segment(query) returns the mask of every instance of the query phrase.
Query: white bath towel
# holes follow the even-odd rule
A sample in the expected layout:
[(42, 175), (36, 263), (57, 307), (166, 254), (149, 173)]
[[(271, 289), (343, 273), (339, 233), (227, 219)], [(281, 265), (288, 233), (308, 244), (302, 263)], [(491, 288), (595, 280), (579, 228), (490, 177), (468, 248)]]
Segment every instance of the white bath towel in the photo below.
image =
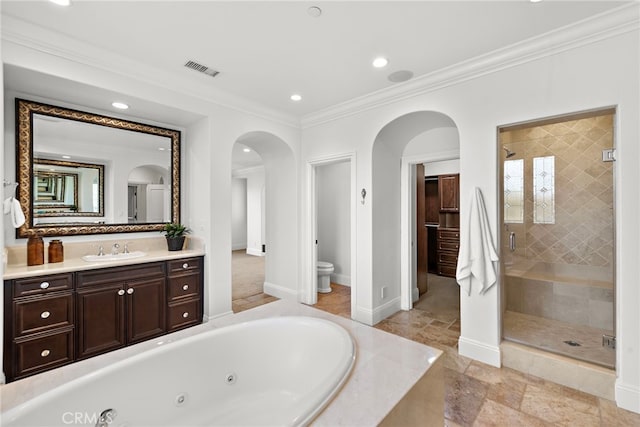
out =
[(10, 197), (5, 199), (3, 203), (4, 213), (10, 215), (11, 221), (14, 228), (18, 228), (25, 223), (25, 217), (19, 201), (14, 197)]
[(469, 220), (466, 237), (461, 239), (456, 274), (456, 279), (459, 285), (470, 295), (472, 282), (477, 282), (481, 285), (480, 294), (484, 293), (495, 283), (497, 278), (494, 263), (499, 260), (493, 241), (482, 194), (479, 188), (475, 188), (469, 214)]

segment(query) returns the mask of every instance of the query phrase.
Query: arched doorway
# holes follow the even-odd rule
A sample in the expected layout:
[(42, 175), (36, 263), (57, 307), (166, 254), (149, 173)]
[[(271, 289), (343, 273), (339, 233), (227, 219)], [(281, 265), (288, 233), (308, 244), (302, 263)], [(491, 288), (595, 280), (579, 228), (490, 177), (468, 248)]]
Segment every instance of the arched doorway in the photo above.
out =
[(244, 133), (235, 142), (234, 151), (241, 147), (252, 152), (259, 163), (250, 165), (234, 164), (236, 170), (244, 168), (244, 176), (248, 176), (247, 171), (253, 177), (251, 185), (247, 178), (247, 192), (252, 185), (253, 196), (251, 204), (247, 198), (247, 209), (259, 210), (247, 214), (247, 253), (259, 256), (264, 255), (264, 272), (263, 293), (280, 298), (297, 297), (298, 260), (297, 239), (298, 228), (297, 201), (297, 171), (293, 151), (287, 143), (276, 135), (262, 131)]
[(418, 111), (405, 114), (391, 121), (382, 127), (375, 139), (372, 152), (372, 251), (373, 307), (390, 306), (386, 313), (394, 308), (411, 309), (416, 293), (416, 245), (414, 244), (416, 235), (415, 216), (415, 200), (416, 164), (457, 159), (459, 155), (459, 139), (457, 127), (452, 119), (443, 113), (432, 111)]

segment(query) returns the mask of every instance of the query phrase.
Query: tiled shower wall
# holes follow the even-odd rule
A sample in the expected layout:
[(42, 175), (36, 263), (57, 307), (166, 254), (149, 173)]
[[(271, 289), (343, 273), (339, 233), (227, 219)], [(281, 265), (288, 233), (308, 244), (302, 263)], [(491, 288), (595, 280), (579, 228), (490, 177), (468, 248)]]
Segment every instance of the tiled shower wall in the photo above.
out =
[[(500, 144), (516, 154), (509, 159), (524, 159), (525, 193), (524, 224), (508, 224), (508, 230), (516, 233), (517, 250), (513, 253), (529, 260), (572, 265), (589, 265), (603, 267), (612, 272), (613, 266), (613, 163), (602, 161), (602, 150), (613, 148), (614, 129), (613, 124), (614, 116), (611, 111), (597, 116), (504, 131), (500, 133)], [(533, 198), (532, 171), (533, 157), (555, 156), (555, 224), (533, 224)], [(509, 254), (508, 243), (508, 232), (504, 232), (502, 242), (503, 254)]]

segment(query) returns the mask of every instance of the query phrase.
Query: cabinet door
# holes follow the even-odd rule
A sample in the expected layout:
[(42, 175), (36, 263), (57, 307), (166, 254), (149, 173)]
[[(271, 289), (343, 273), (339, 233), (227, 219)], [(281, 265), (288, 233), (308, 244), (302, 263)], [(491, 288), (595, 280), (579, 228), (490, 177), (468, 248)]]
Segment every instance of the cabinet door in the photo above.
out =
[(77, 289), (78, 349), (78, 359), (92, 356), (124, 346), (126, 342), (125, 327), (125, 292), (121, 281), (93, 287), (81, 288)]
[(439, 187), (440, 207), (440, 212), (459, 212), (459, 174), (453, 175), (440, 175), (438, 182)]
[(132, 281), (126, 283), (127, 303), (127, 336), (129, 344), (145, 340), (155, 336), (161, 335), (166, 332), (166, 323), (165, 308), (166, 304), (165, 289), (165, 279), (162, 277), (143, 280)]

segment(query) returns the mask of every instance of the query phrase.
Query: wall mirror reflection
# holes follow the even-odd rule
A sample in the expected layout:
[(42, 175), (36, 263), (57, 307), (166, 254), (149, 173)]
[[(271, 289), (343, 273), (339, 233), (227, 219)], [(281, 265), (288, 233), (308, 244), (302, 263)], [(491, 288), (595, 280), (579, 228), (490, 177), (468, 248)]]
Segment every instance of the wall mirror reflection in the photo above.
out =
[(33, 233), (48, 236), (160, 230), (165, 222), (179, 222), (179, 175), (180, 131), (173, 130), (25, 100), (16, 99), (17, 110), (18, 196), (27, 221), (17, 232), (18, 237), (27, 237)]
[(74, 162), (70, 161), (61, 161), (36, 158), (33, 162), (34, 173), (33, 178), (33, 218), (53, 217), (104, 216), (104, 165)]

